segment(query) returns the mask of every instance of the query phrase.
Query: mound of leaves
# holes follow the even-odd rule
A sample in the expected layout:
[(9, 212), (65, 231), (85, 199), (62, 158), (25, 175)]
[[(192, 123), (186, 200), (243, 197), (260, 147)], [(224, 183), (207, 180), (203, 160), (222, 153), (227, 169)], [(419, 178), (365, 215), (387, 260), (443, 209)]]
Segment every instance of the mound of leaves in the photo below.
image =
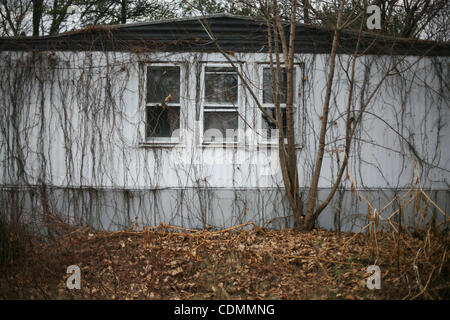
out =
[[(166, 225), (139, 231), (96, 232), (85, 227), (72, 230), (55, 240), (43, 242), (36, 241), (28, 253), (28, 261), (15, 266), (15, 271), (0, 275), (0, 298), (38, 299), (448, 299), (450, 287), (448, 256), (449, 236), (425, 231), (420, 237), (405, 233), (400, 234), (380, 232), (371, 236), (365, 233), (337, 233), (318, 229), (308, 233), (299, 233), (289, 229), (278, 231), (263, 229), (248, 223), (234, 228), (215, 231), (189, 230)], [(368, 290), (366, 283), (370, 274), (366, 273), (368, 265), (378, 265), (381, 271), (381, 290)], [(71, 265), (77, 265), (81, 271), (81, 289), (67, 289), (66, 282), (69, 276), (66, 268)]]

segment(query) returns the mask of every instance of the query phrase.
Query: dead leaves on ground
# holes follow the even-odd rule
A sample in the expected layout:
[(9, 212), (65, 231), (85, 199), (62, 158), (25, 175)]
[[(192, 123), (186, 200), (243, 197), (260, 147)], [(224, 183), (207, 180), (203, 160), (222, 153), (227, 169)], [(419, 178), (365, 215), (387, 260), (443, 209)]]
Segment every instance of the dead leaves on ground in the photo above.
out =
[[(402, 248), (402, 256), (396, 261), (393, 246), (396, 242), (386, 233), (378, 233), (379, 255), (376, 262), (368, 246), (369, 240), (366, 234), (337, 233), (321, 230), (315, 230), (309, 233), (298, 233), (291, 230), (271, 231), (254, 228), (246, 230), (236, 228), (216, 232), (183, 230), (179, 232), (174, 232), (165, 227), (139, 232), (96, 232), (87, 230), (69, 235), (56, 242), (40, 246), (48, 262), (43, 267), (47, 274), (39, 279), (28, 279), (23, 275), (21, 282), (22, 298), (97, 299), (358, 299), (403, 298), (416, 289), (412, 265), (415, 253), (425, 243), (411, 237)], [(68, 290), (65, 286), (66, 277), (65, 270), (71, 264), (77, 264), (82, 270), (82, 290)], [(382, 273), (382, 289), (371, 291), (366, 288), (367, 267), (372, 264), (380, 265)], [(440, 285), (448, 285), (448, 254), (441, 263), (441, 276)], [(46, 289), (37, 290), (38, 285)], [(425, 262), (420, 266), (425, 270)]]

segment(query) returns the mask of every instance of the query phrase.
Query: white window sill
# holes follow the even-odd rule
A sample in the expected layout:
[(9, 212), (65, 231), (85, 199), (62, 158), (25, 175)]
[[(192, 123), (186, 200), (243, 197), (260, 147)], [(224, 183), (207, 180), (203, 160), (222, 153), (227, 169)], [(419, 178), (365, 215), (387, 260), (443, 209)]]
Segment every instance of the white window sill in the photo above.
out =
[(234, 148), (243, 146), (243, 143), (241, 142), (203, 142), (203, 143), (199, 145), (203, 148), (221, 148), (225, 147)]
[(184, 143), (183, 145), (180, 141), (168, 141), (160, 140), (162, 141), (154, 140), (148, 140), (150, 141), (145, 141), (139, 142), (138, 147), (141, 148), (180, 148), (184, 147)]

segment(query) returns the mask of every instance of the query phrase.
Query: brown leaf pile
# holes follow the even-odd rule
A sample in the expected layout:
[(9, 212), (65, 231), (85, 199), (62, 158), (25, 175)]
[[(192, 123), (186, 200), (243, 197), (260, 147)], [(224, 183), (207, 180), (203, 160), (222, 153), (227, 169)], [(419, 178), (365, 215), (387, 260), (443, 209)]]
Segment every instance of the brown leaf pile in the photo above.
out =
[[(1, 278), (0, 297), (34, 299), (48, 298), (53, 299), (356, 299), (449, 298), (450, 281), (447, 249), (449, 242), (449, 236), (438, 236), (428, 233), (421, 239), (405, 233), (399, 238), (394, 234), (377, 232), (376, 249), (368, 234), (339, 233), (317, 230), (307, 233), (298, 233), (288, 229), (279, 231), (265, 230), (247, 224), (241, 228), (217, 231), (192, 231), (170, 228), (166, 226), (144, 231), (95, 232), (86, 228), (80, 228), (54, 241), (45, 243), (35, 243), (27, 261), (19, 266), (15, 272)], [(70, 290), (66, 288), (66, 270), (69, 265), (78, 265), (82, 273), (82, 290)], [(382, 275), (381, 290), (370, 290), (366, 287), (367, 267), (373, 264), (379, 265)]]

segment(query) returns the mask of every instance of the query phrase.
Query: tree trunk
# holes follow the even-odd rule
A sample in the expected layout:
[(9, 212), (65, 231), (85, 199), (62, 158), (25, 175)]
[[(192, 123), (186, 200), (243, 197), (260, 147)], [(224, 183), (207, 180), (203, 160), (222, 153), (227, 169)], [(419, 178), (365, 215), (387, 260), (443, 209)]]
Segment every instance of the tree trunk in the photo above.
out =
[(122, 0), (121, 3), (121, 16), (120, 20), (122, 24), (126, 24), (127, 18), (127, 2), (126, 0)]
[(309, 24), (311, 23), (309, 15), (309, 1), (307, 0), (302, 0), (303, 8), (303, 16), (304, 22), (305, 24)]
[(342, 18), (343, 5), (344, 1), (342, 0), (340, 4), (335, 32), (334, 33), (331, 53), (330, 58), (330, 68), (327, 83), (325, 99), (324, 101), (320, 135), (319, 140), (319, 145), (312, 179), (309, 192), (307, 209), (303, 227), (304, 230), (311, 230), (314, 226), (316, 219), (315, 208), (318, 190), (318, 186), (322, 165), (325, 147), (325, 142), (328, 120), (329, 107), (333, 82), (335, 67), (336, 54)]
[[(285, 36), (285, 31), (278, 13), (276, 1), (272, 2), (276, 11), (274, 19), (275, 25), (275, 40), (280, 37), (284, 60), (287, 80), (286, 105), (286, 128), (287, 150), (285, 146), (284, 141), (280, 101), (275, 102), (277, 116), (278, 128), (280, 130), (279, 147), (280, 163), (282, 170), (284, 183), (293, 214), (294, 220), (294, 229), (299, 230), (301, 225), (300, 221), (303, 214), (303, 202), (299, 190), (299, 179), (297, 161), (297, 154), (295, 136), (294, 103), (294, 94), (295, 90), (294, 83), (294, 45), (296, 24), (297, 0), (294, 0), (292, 4), (290, 22), (289, 39)], [(281, 86), (277, 87), (277, 95), (279, 98), (281, 91)], [(281, 72), (277, 63), (277, 72)], [(276, 51), (278, 47), (277, 42), (275, 42)], [(276, 53), (278, 57), (278, 51)]]
[(32, 20), (33, 32), (33, 36), (39, 36), (39, 28), (43, 13), (43, 0), (33, 0), (33, 13)]

